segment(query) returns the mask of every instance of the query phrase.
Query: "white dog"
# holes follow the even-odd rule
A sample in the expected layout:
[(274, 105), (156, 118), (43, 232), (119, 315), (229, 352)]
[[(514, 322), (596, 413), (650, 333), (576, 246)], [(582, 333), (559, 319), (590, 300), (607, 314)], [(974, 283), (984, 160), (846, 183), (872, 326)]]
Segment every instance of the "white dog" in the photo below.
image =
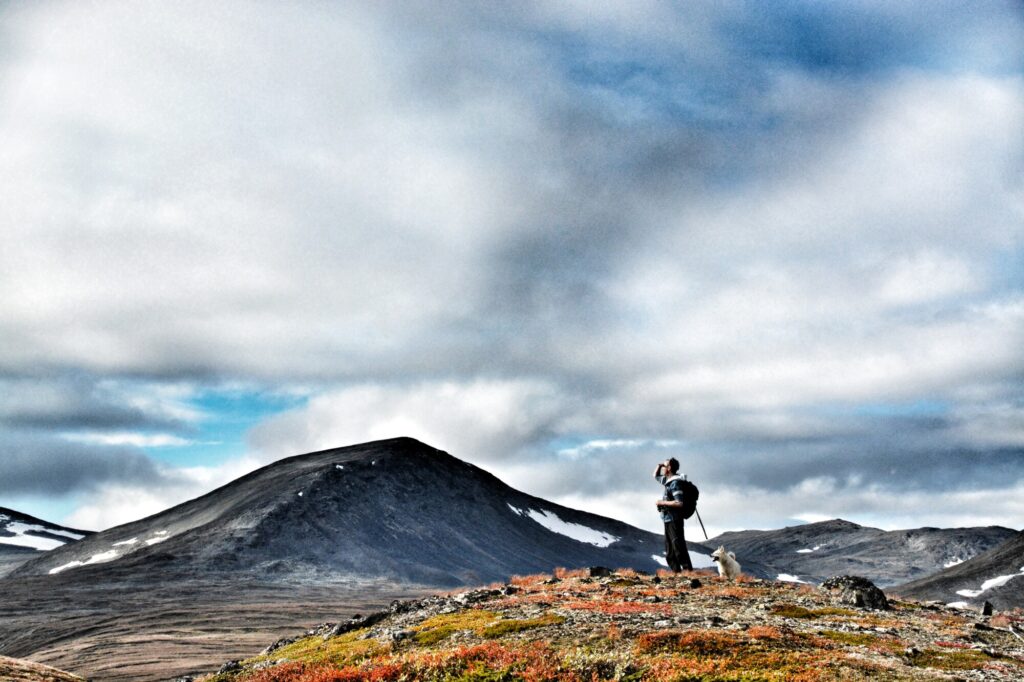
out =
[(717, 563), (718, 572), (720, 576), (725, 577), (731, 580), (737, 578), (741, 573), (741, 569), (740, 564), (736, 561), (735, 554), (726, 550), (723, 545), (721, 546), (710, 555), (713, 561)]

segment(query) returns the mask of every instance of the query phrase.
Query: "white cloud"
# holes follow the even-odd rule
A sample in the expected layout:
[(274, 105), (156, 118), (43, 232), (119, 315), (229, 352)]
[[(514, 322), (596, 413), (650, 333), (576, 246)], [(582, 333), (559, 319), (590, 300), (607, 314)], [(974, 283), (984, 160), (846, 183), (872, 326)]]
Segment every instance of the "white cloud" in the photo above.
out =
[(62, 435), (66, 439), (79, 442), (107, 445), (132, 445), (138, 447), (178, 447), (196, 444), (197, 441), (186, 439), (170, 434), (156, 434), (121, 432), (113, 432), (101, 433), (91, 432), (89, 433), (69, 433)]
[(473, 461), (497, 460), (520, 454), (550, 430), (566, 414), (564, 399), (554, 387), (544, 382), (523, 380), (479, 380), (465, 383), (449, 382), (429, 382), (408, 386), (359, 385), (312, 398), (306, 406), (272, 418), (254, 430), (250, 439), (258, 451), (275, 458), (289, 454), (400, 436), (410, 436)]
[[(0, 56), (0, 178), (6, 198), (0, 224), (0, 428), (53, 428), (96, 443), (170, 447), (192, 441), (187, 429), (210, 417), (195, 404), (204, 387), (219, 383), (309, 385), (310, 405), (272, 419), (253, 432), (254, 454), (240, 470), (278, 456), (397, 435), (412, 435), (467, 459), (502, 467), (524, 486), (572, 496), (581, 470), (558, 460), (605, 461), (612, 455), (646, 473), (659, 444), (741, 450), (748, 462), (776, 443), (793, 444), (786, 461), (834, 462), (811, 444), (843, 437), (851, 450), (877, 449), (891, 426), (831, 416), (829, 409), (934, 399), (950, 406), (939, 431), (956, 444), (987, 448), (1019, 447), (1024, 305), (1012, 266), (1024, 243), (1024, 78), (1010, 70), (983, 66), (1011, 61), (1021, 26), (979, 12), (940, 18), (871, 9), (906, 33), (907, 45), (842, 75), (773, 53), (786, 20), (756, 22), (738, 6), (669, 8), (658, 4), (502, 8), (316, 4), (56, 3), (12, 7), (0, 20), (7, 50)], [(147, 510), (223, 480), (227, 468), (188, 471), (165, 491), (134, 492)], [(109, 486), (81, 515), (105, 524), (131, 513)], [(627, 511), (599, 473), (602, 487), (595, 499)], [(545, 449), (563, 438), (587, 441), (558, 455)], [(742, 45), (723, 26), (746, 26)], [(970, 68), (937, 68), (962, 57)], [(853, 35), (865, 18), (840, 24)], [(891, 442), (919, 444), (918, 432)], [(938, 58), (913, 65), (920, 50)]]

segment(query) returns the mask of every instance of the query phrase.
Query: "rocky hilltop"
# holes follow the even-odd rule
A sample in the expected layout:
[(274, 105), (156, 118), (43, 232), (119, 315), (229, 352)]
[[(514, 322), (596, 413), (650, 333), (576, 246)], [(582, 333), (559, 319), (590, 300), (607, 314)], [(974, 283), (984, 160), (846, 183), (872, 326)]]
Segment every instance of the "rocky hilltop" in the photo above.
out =
[(309, 682), (327, 680), (558, 680), (566, 682), (608, 680), (920, 680), (937, 679), (1016, 680), (1024, 678), (1024, 641), (1018, 633), (1022, 618), (1004, 613), (991, 617), (939, 605), (858, 598), (848, 588), (881, 594), (864, 579), (838, 578), (825, 582), (831, 589), (747, 577), (734, 582), (704, 573), (646, 575), (630, 570), (596, 569), (514, 577), (508, 582), (457, 594), (393, 603), (389, 609), (364, 615), (351, 615), (272, 643), (258, 657), (225, 663), (217, 673), (193, 678), (207, 682)]
[(436, 586), (473, 584), (560, 566), (603, 564), (657, 570), (663, 546), (662, 537), (611, 519), (571, 509), (517, 491), (485, 471), (413, 439), (401, 438), (291, 457), (269, 465), (204, 496), (145, 519), (114, 528), (50, 552), (16, 569), (13, 577), (102, 573), (183, 575), (190, 577), (243, 574), (271, 581), (310, 581), (349, 580), (367, 577)]
[(839, 519), (772, 530), (725, 533), (703, 544), (709, 547), (724, 545), (735, 553), (742, 564), (758, 565), (762, 576), (817, 584), (831, 575), (850, 574), (864, 576), (880, 586), (886, 587), (923, 577), (969, 560), (1000, 545), (1018, 533), (1014, 530), (998, 526), (948, 529), (928, 528), (889, 531), (863, 526)]

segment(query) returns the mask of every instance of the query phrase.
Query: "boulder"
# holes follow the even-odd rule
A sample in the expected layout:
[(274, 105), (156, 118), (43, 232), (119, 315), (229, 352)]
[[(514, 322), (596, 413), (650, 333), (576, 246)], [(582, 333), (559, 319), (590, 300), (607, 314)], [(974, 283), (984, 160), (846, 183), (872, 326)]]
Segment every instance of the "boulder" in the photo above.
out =
[(878, 610), (886, 610), (890, 608), (887, 599), (882, 591), (869, 580), (862, 577), (845, 575), (830, 577), (822, 583), (821, 588), (830, 594), (838, 603), (859, 608)]

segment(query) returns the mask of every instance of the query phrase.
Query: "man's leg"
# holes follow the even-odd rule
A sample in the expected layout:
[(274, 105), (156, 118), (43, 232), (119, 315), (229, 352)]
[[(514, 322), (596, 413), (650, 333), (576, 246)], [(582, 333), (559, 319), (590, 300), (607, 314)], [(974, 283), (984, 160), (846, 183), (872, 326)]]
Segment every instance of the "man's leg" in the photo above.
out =
[(680, 563), (680, 557), (678, 553), (678, 534), (675, 523), (671, 522), (665, 522), (665, 529), (666, 560), (671, 570), (677, 573), (682, 570)]
[(693, 567), (689, 554), (685, 539), (684, 523), (681, 519), (677, 525), (677, 546), (678, 560), (683, 570), (692, 571)]

